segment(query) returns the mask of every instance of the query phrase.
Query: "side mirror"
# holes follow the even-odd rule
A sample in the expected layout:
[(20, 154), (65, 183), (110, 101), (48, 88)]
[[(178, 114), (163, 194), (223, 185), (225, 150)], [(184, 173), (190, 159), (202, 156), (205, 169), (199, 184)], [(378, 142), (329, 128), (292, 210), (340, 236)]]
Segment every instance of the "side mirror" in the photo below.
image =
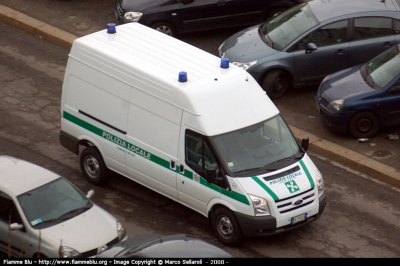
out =
[(10, 224), (10, 229), (11, 231), (15, 230), (19, 230), (23, 228), (24, 226), (22, 224), (16, 223), (12, 223), (14, 224)]
[(306, 46), (305, 53), (308, 54), (309, 54), (318, 49), (316, 45), (313, 43), (308, 43)]
[(94, 190), (91, 190), (87, 193), (86, 197), (90, 199), (92, 196), (93, 198), (94, 193), (95, 194)]
[(302, 139), (302, 143), (301, 146), (304, 152), (306, 152), (308, 150), (309, 146), (309, 137), (307, 136)]

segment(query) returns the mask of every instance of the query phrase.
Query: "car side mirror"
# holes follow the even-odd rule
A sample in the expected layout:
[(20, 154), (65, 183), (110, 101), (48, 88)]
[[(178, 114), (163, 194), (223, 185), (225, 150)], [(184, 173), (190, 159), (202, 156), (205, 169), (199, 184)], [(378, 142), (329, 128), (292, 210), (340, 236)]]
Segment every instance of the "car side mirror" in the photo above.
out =
[(304, 152), (306, 152), (308, 150), (309, 146), (309, 137), (307, 136), (302, 139), (302, 143), (301, 146)]
[(25, 227), (21, 224), (17, 223), (14, 223), (10, 224), (10, 229), (11, 231), (23, 229)]
[(86, 197), (89, 199), (92, 197), (93, 197), (93, 196), (95, 193), (93, 189), (91, 190), (87, 193)]
[(306, 46), (305, 53), (308, 54), (309, 54), (318, 49), (316, 45), (313, 43), (308, 43)]

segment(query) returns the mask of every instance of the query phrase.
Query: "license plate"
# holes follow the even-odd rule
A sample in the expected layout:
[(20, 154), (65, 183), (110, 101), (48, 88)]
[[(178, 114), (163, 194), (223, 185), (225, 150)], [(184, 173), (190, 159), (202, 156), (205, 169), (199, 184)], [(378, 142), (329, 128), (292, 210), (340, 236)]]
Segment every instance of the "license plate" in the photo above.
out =
[(293, 224), (303, 221), (307, 219), (307, 213), (303, 214), (302, 214), (291, 218), (291, 224)]

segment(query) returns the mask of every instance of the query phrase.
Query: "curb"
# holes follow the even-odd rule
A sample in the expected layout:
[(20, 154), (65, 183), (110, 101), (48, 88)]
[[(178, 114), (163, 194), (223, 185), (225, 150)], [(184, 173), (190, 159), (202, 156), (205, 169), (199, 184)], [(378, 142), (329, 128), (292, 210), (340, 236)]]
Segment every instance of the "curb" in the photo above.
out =
[[(310, 141), (309, 149), (324, 156), (332, 159), (366, 174), (373, 176), (378, 179), (397, 187), (400, 188), (400, 171), (394, 168), (381, 163), (366, 156), (326, 140), (297, 128), (289, 125), (297, 141), (300, 142), (304, 137), (308, 136)], [(77, 36), (61, 30), (31, 17), (0, 4), (0, 20), (31, 33), (41, 36), (48, 40), (64, 47), (70, 49), (74, 40), (78, 38)]]

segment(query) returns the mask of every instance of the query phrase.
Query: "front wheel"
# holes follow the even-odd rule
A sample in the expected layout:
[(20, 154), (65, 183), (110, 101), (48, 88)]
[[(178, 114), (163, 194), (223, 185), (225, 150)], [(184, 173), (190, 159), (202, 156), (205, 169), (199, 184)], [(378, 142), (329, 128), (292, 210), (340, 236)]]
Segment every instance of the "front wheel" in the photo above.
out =
[(96, 185), (100, 185), (104, 183), (106, 179), (108, 174), (108, 170), (99, 151), (94, 147), (86, 147), (82, 152), (80, 156), (80, 166), (83, 174), (87, 180), (91, 183)]
[(219, 207), (213, 212), (212, 223), (213, 230), (217, 237), (220, 242), (227, 245), (232, 246), (238, 245), (243, 239), (243, 235), (239, 224), (236, 218), (233, 213), (229, 210), (223, 207)]
[(158, 31), (170, 36), (175, 37), (176, 33), (174, 28), (170, 23), (164, 22), (158, 22), (153, 24), (152, 23), (151, 28), (152, 28)]
[(281, 97), (286, 93), (290, 86), (290, 78), (288, 74), (281, 70), (272, 70), (266, 74), (262, 82), (262, 87), (263, 89), (267, 94), (272, 101)]
[(378, 131), (380, 127), (380, 122), (377, 116), (374, 114), (370, 112), (364, 112), (366, 111), (358, 113), (350, 120), (349, 127), (349, 131), (352, 136), (356, 138), (369, 138), (375, 136)]

